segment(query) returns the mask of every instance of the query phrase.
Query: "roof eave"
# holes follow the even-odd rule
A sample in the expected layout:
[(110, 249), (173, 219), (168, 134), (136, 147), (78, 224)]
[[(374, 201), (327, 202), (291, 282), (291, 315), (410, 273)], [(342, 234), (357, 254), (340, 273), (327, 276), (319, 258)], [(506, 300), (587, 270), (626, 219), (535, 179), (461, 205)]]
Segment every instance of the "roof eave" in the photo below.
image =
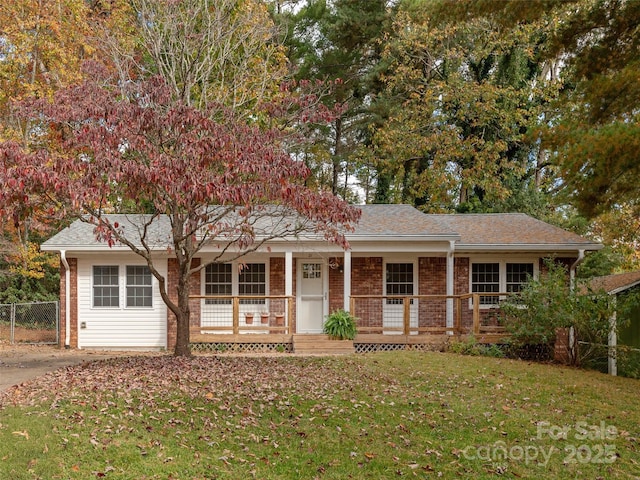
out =
[(536, 251), (549, 252), (577, 252), (581, 250), (590, 251), (596, 251), (602, 249), (603, 244), (592, 244), (456, 244), (455, 251), (523, 251), (532, 252)]
[(344, 235), (349, 242), (380, 242), (399, 241), (414, 242), (419, 241), (442, 242), (457, 241), (461, 239), (460, 235), (454, 234), (415, 235), (396, 235), (392, 234), (376, 235), (354, 234)]

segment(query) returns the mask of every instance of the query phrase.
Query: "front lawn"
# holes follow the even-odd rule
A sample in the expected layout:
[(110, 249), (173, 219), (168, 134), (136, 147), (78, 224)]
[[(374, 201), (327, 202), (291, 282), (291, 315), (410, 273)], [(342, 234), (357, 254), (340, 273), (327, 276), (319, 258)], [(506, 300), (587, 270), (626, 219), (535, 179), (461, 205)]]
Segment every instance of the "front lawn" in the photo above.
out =
[(343, 357), (270, 357), (197, 356), (185, 360), (169, 356), (116, 358), (58, 371), (0, 397), (0, 479), (272, 479), (451, 478), (638, 478), (640, 474), (640, 382), (587, 371), (502, 359), (470, 357), (439, 353), (393, 352)]

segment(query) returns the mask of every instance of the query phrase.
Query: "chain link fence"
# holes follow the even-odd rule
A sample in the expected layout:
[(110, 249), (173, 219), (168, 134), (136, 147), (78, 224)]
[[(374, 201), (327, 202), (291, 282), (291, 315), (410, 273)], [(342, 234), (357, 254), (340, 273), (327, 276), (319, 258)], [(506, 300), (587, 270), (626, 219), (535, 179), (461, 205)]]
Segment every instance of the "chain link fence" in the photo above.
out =
[(7, 341), (12, 344), (18, 343), (41, 344), (57, 344), (59, 340), (59, 302), (39, 302), (12, 304), (0, 304), (0, 341)]

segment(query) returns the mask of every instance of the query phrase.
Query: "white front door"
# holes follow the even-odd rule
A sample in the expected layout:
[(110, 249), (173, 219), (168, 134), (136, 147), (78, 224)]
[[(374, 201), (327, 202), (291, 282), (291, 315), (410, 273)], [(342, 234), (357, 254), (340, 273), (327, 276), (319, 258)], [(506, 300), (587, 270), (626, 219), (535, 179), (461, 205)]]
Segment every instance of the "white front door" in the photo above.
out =
[(297, 333), (322, 333), (323, 327), (323, 321), (325, 313), (325, 271), (323, 262), (315, 260), (298, 260), (298, 297), (297, 322)]

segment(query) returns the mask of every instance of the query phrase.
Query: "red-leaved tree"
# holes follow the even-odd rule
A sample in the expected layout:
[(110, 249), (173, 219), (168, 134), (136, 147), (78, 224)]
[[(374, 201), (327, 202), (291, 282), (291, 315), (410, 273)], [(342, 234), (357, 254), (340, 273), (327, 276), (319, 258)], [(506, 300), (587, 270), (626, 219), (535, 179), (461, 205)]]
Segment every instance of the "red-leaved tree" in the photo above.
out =
[[(105, 72), (97, 69), (89, 73), (87, 82), (57, 92), (52, 102), (35, 101), (21, 105), (19, 113), (34, 122), (34, 146), (28, 151), (19, 144), (7, 142), (0, 144), (0, 215), (7, 215), (29, 203), (48, 204), (53, 211), (94, 224), (97, 240), (125, 245), (144, 259), (158, 282), (162, 299), (177, 320), (176, 355), (189, 355), (189, 289), (192, 276), (207, 265), (191, 262), (205, 245), (214, 241), (220, 244), (218, 260), (223, 253), (235, 252), (236, 258), (256, 249), (271, 239), (312, 233), (347, 248), (344, 233), (359, 219), (359, 211), (328, 193), (313, 191), (303, 183), (309, 173), (307, 166), (288, 155), (283, 146), (287, 140), (281, 130), (260, 128), (235, 119), (232, 113), (221, 107), (200, 111), (173, 98), (163, 81), (155, 77), (122, 96), (122, 86), (109, 88), (99, 81)], [(165, 245), (175, 257), (179, 272), (174, 300), (152, 254), (164, 240), (157, 237), (157, 225), (161, 222), (170, 224), (170, 233)], [(134, 224), (124, 225), (109, 219), (115, 213), (141, 213)]]

